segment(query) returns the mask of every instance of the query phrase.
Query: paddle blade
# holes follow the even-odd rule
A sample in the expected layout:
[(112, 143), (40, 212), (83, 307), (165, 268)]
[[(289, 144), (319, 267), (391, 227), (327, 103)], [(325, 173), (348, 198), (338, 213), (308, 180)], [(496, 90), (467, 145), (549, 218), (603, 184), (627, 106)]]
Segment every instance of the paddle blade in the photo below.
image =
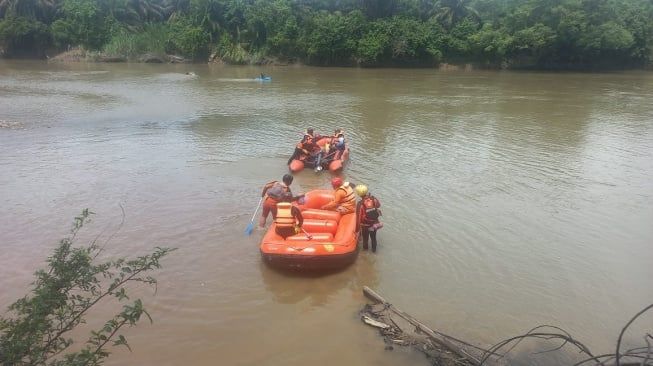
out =
[(245, 230), (246, 235), (251, 235), (254, 227), (254, 223), (252, 222), (250, 222)]

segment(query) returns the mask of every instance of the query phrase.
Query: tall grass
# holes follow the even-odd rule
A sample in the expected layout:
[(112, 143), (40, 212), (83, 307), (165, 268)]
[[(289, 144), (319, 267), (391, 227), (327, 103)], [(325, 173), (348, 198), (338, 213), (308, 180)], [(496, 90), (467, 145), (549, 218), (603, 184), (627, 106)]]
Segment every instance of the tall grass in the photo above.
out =
[(169, 43), (170, 37), (170, 27), (166, 24), (146, 24), (140, 32), (133, 32), (123, 29), (115, 33), (103, 49), (104, 54), (111, 56), (116, 56), (125, 57), (132, 59), (144, 54), (153, 54), (162, 56), (166, 53), (166, 49)]
[(227, 34), (223, 34), (216, 48), (218, 54), (223, 61), (230, 64), (240, 64), (238, 65), (252, 64), (264, 57), (264, 51), (252, 53), (248, 52), (240, 43), (232, 41)]

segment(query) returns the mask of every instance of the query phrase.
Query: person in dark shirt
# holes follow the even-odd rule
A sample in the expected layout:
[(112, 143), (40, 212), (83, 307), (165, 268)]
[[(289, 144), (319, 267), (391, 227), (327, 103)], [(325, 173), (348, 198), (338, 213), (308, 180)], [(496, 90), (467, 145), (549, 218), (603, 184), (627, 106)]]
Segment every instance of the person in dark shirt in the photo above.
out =
[(285, 174), (282, 179), (282, 182), (274, 181), (267, 183), (262, 190), (261, 196), (265, 198), (263, 204), (262, 214), (259, 221), (259, 225), (262, 229), (265, 225), (268, 216), (271, 212), (274, 219), (276, 215), (277, 203), (286, 201), (290, 202), (301, 198), (305, 195), (293, 196), (290, 187), (293, 180), (293, 176), (289, 174)]
[(294, 159), (299, 159), (303, 155), (308, 156), (312, 156), (319, 147), (317, 144), (317, 138), (319, 137), (314, 134), (314, 130), (312, 128), (308, 128), (305, 133), (301, 141), (297, 144), (293, 153), (287, 162), (288, 166)]

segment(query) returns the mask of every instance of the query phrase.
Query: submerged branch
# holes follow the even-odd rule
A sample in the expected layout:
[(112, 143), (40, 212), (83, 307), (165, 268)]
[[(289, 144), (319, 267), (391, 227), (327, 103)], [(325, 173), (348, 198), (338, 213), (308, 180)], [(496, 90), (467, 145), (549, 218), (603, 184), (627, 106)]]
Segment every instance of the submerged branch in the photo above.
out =
[[(572, 366), (581, 366), (590, 363), (594, 365), (604, 365), (608, 362), (614, 360), (616, 366), (653, 366), (653, 337), (649, 332), (643, 337), (646, 345), (629, 349), (624, 352), (620, 352), (623, 336), (632, 323), (643, 314), (653, 308), (653, 304), (646, 306), (628, 321), (619, 334), (615, 353), (595, 355), (586, 345), (574, 337), (563, 328), (551, 325), (540, 325), (529, 330), (523, 334), (505, 339), (495, 344), (488, 349), (476, 346), (430, 328), (406, 313), (398, 309), (369, 287), (363, 287), (364, 295), (373, 301), (375, 305), (366, 305), (362, 312), (362, 319), (365, 323), (378, 329), (385, 339), (389, 350), (394, 345), (413, 346), (423, 352), (438, 365), (470, 365), (479, 366), (491, 364), (500, 364), (500, 360), (504, 358), (509, 354), (524, 340), (531, 339), (550, 341), (559, 340), (560, 344), (552, 348), (533, 352), (532, 356), (561, 350), (567, 347), (571, 346), (587, 357)], [(412, 333), (423, 334), (427, 338), (420, 338), (410, 334), (412, 330), (394, 321), (399, 318), (415, 328)], [(621, 360), (625, 358), (631, 359), (626, 364)], [(472, 353), (481, 351), (481, 355), (476, 355)], [(498, 352), (506, 348), (503, 353)]]

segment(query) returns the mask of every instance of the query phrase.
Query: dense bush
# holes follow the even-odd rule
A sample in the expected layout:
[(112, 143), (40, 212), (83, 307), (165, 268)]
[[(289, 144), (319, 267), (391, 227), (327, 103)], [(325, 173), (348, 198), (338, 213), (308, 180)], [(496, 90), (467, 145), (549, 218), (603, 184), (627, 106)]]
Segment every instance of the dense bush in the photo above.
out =
[(63, 0), (60, 10), (62, 17), (52, 23), (51, 29), (55, 44), (59, 47), (82, 46), (88, 49), (97, 50), (101, 48), (108, 40), (112, 19), (106, 15), (102, 14), (95, 0)]
[(170, 44), (169, 51), (187, 56), (196, 59), (202, 58), (206, 59), (209, 53), (211, 39), (211, 35), (199, 25), (194, 23), (189, 18), (179, 18), (171, 23)]
[(442, 54), (442, 48), (444, 43), (443, 30), (438, 24), (431, 22), (422, 22), (416, 19), (401, 17), (395, 17), (388, 19), (381, 19), (371, 22), (366, 31), (358, 43), (357, 54), (362, 65), (389, 64), (398, 65), (415, 64), (432, 65), (440, 61)]
[(8, 16), (0, 21), (0, 49), (4, 48), (4, 52), (10, 56), (23, 56), (34, 57), (32, 56), (42, 57), (44, 53), (44, 49), (50, 45), (51, 41), (51, 36), (46, 25), (36, 20), (18, 16)]
[(103, 52), (110, 56), (121, 56), (133, 59), (144, 53), (158, 55), (164, 55), (169, 47), (169, 43), (171, 31), (169, 24), (155, 23), (146, 24), (138, 32), (134, 32), (124, 27), (114, 30), (113, 35), (107, 44), (103, 48)]
[(431, 65), (441, 62), (473, 62), (490, 66), (504, 65), (538, 67), (649, 66), (653, 59), (653, 3), (649, 0), (340, 0), (46, 0), (35, 2), (20, 0), (0, 0), (0, 46), (7, 55), (42, 54), (49, 47), (64, 49), (70, 46), (82, 46), (88, 49), (102, 49), (127, 56), (150, 52), (170, 52), (201, 60), (213, 52), (229, 63), (252, 63), (271, 57), (300, 60), (314, 65)]

